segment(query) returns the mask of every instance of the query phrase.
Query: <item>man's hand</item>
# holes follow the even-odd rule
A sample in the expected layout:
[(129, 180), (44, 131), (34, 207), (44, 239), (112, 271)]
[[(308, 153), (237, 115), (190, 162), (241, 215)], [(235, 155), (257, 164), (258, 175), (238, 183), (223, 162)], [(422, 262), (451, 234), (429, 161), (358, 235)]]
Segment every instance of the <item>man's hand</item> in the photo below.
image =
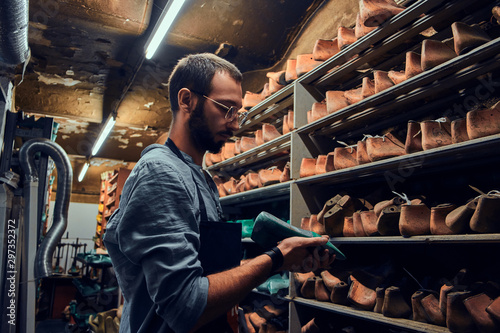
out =
[(284, 259), (283, 265), (279, 270), (286, 270), (294, 272), (307, 272), (315, 270), (319, 268), (328, 268), (335, 259), (335, 255), (330, 255), (328, 250), (318, 251), (318, 246), (326, 244), (328, 240), (328, 236), (324, 236), (320, 237), (307, 238), (303, 237), (291, 237), (286, 239), (279, 243), (278, 247), (282, 252)]

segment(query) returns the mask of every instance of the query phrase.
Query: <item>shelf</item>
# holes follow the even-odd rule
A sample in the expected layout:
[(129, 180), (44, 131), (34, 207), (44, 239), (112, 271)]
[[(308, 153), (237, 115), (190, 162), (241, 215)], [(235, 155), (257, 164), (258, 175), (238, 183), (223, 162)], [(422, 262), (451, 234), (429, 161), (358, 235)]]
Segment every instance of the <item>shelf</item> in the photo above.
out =
[(117, 172), (108, 180), (106, 180), (110, 183), (113, 183), (118, 177), (119, 173)]
[[(354, 43), (347, 46), (343, 50), (324, 62), (324, 63), (297, 79), (297, 82), (303, 84), (314, 84), (319, 86), (329, 84), (342, 74), (355, 70), (368, 61), (362, 53), (370, 49), (371, 45), (377, 44), (386, 38), (393, 40), (393, 36), (400, 36), (402, 33), (398, 31), (419, 18), (422, 13), (426, 13), (445, 2), (444, 0), (435, 1), (427, 0), (421, 0), (408, 7), (402, 12), (387, 21), (377, 29), (362, 37)], [(416, 35), (439, 21), (439, 17), (434, 19), (435, 15), (427, 15), (405, 31), (410, 31), (388, 45), (391, 47), (384, 46), (377, 54), (378, 57), (391, 49), (394, 45), (402, 43), (411, 38), (411, 34)], [(349, 62), (351, 66), (342, 66), (346, 63), (345, 59), (351, 59), (359, 54), (363, 55)], [(456, 1), (463, 8), (470, 4), (466, 0)], [(444, 9), (437, 12), (447, 16), (452, 15), (445, 13)], [(334, 66), (341, 66), (341, 67), (328, 73)]]
[(290, 182), (284, 182), (271, 185), (260, 188), (258, 188), (243, 192), (234, 194), (220, 198), (221, 205), (231, 205), (246, 204), (250, 203), (255, 204), (255, 200), (272, 199), (274, 200), (278, 197), (288, 197), (290, 190)]
[[(116, 197), (113, 197), (109, 198), (106, 204), (107, 208), (108, 207), (112, 205), (116, 202)], [(111, 199), (113, 200), (110, 200)]]
[[(496, 38), (464, 55), (456, 57), (436, 67), (389, 88), (381, 92), (324, 117), (314, 122), (301, 127), (295, 131), (300, 134), (307, 134), (326, 135), (337, 131), (341, 128), (348, 126), (352, 127), (353, 118), (366, 124), (368, 120), (373, 120), (388, 111), (400, 112), (402, 106), (411, 105), (417, 100), (422, 100), (457, 86), (499, 67), (500, 63), (498, 55), (500, 51), (500, 38)], [(409, 119), (412, 115), (411, 108), (405, 114)]]
[(376, 177), (392, 171), (401, 168), (406, 170), (410, 169), (415, 170), (425, 168), (438, 167), (442, 170), (454, 168), (465, 162), (477, 162), (477, 158), (486, 158), (493, 159), (497, 155), (492, 155), (491, 152), (496, 151), (500, 142), (500, 134), (496, 134), (488, 137), (476, 139), (428, 150), (382, 160), (322, 174), (299, 179), (294, 182), (299, 185), (312, 185), (317, 184), (326, 185), (342, 183), (354, 180), (361, 181), (365, 181), (370, 177)]
[(456, 243), (465, 244), (490, 243), (500, 243), (500, 234), (461, 234), (459, 235), (426, 235), (407, 237), (407, 238), (400, 236), (380, 236), (358, 237), (334, 237), (329, 240), (335, 244), (452, 244)]
[(291, 133), (287, 133), (271, 141), (267, 142), (252, 149), (216, 164), (209, 167), (205, 170), (212, 171), (231, 171), (257, 162), (262, 160), (271, 158), (282, 153), (290, 150), (290, 141)]
[(118, 183), (117, 185), (117, 183), (112, 183), (114, 184), (110, 187), (112, 188), (107, 190), (107, 195), (109, 195), (114, 192), (117, 188)]
[(354, 318), (379, 323), (396, 328), (417, 332), (442, 333), (449, 333), (450, 331), (445, 327), (438, 326), (419, 322), (407, 319), (385, 317), (381, 314), (353, 308), (336, 304), (301, 298), (300, 297), (292, 298), (288, 297), (288, 299), (298, 304), (307, 306)]
[(292, 105), (293, 103), (293, 99), (294, 85), (291, 83), (250, 109), (247, 119), (240, 127), (240, 129), (234, 133), (235, 136), (239, 136), (257, 127), (262, 125), (262, 121), (271, 117), (280, 111)]

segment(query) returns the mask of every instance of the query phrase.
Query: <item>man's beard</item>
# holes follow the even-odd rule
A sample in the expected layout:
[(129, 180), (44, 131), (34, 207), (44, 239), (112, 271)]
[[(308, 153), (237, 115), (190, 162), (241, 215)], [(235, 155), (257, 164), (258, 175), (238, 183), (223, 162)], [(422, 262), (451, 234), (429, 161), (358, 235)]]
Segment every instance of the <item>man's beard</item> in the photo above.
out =
[[(214, 136), (208, 127), (208, 123), (203, 111), (202, 103), (199, 103), (193, 111), (188, 123), (189, 128), (193, 142), (197, 148), (201, 151), (205, 151), (207, 150), (212, 153), (218, 153), (222, 147), (224, 145), (225, 141), (216, 142)], [(230, 132), (229, 135), (233, 135)]]

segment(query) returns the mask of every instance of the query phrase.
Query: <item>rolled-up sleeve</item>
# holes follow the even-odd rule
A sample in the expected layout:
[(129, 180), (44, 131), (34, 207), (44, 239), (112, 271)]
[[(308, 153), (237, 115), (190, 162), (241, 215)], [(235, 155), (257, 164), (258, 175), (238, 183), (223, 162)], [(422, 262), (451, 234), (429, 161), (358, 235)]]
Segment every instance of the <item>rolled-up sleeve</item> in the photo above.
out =
[(127, 197), (122, 199), (127, 201), (127, 205), (122, 208), (120, 221), (116, 228), (116, 237), (121, 252), (134, 264), (142, 267), (149, 296), (154, 303), (157, 314), (163, 318), (175, 332), (186, 332), (196, 323), (205, 308), (208, 291), (208, 279), (202, 276), (203, 272), (198, 256), (200, 244), (197, 217), (199, 210), (197, 200), (191, 184), (187, 184), (179, 174), (162, 163), (150, 161), (141, 166), (134, 178), (128, 185)]

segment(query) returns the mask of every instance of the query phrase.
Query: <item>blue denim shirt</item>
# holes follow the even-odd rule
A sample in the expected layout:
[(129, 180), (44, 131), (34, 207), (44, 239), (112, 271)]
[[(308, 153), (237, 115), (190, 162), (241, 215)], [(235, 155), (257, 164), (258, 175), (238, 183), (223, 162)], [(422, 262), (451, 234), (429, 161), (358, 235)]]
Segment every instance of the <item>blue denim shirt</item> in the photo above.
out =
[(196, 323), (206, 306), (208, 291), (208, 279), (202, 276), (203, 272), (198, 256), (199, 246), (200, 203), (199, 192), (203, 198), (209, 220), (218, 221), (220, 205), (217, 190), (212, 180), (208, 183), (200, 166), (196, 165), (188, 154), (182, 153), (185, 161), (176, 156), (168, 146), (154, 144), (145, 149), (125, 184), (121, 196), (119, 207), (111, 217), (108, 223), (104, 241), (112, 261), (119, 285), (122, 290), (125, 300), (119, 332), (188, 332)]

